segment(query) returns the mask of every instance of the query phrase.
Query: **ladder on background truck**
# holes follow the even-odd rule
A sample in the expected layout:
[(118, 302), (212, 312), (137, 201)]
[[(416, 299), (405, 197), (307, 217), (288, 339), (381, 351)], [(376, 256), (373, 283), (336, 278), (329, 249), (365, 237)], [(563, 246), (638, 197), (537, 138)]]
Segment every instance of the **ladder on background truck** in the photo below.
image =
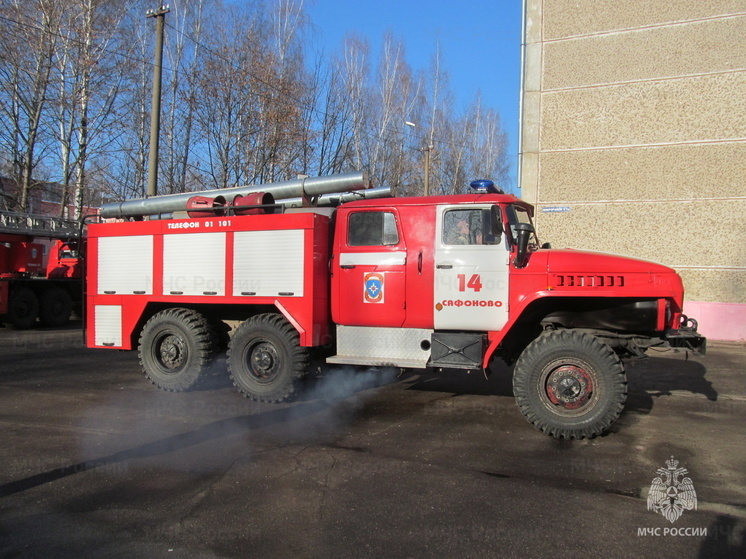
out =
[(77, 221), (55, 217), (26, 214), (0, 210), (0, 234), (10, 234), (27, 235), (35, 237), (63, 238), (68, 237), (78, 237), (80, 233), (80, 227)]

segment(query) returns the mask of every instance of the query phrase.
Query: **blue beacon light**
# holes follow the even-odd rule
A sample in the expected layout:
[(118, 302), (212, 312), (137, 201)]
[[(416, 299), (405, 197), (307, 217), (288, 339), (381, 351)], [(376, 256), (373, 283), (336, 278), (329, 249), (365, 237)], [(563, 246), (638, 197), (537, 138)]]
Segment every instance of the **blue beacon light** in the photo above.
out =
[(470, 183), (471, 188), (476, 191), (484, 191), (488, 193), (497, 194), (504, 194), (504, 192), (500, 189), (495, 186), (493, 181), (485, 179), (478, 179), (480, 180), (475, 180)]

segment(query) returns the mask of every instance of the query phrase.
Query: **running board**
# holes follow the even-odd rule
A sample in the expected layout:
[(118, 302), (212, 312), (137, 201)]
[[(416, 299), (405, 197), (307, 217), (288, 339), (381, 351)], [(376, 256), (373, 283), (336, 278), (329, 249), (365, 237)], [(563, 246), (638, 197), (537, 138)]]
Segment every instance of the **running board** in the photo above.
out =
[(377, 358), (373, 357), (369, 358), (363, 358), (351, 356), (338, 356), (327, 357), (326, 363), (335, 364), (362, 365), (376, 367), (420, 368), (425, 368), (427, 363), (417, 360), (408, 360), (402, 359), (398, 360), (394, 360), (390, 358)]
[(337, 325), (337, 355), (327, 358), (327, 363), (376, 366), (381, 367), (426, 368), (430, 357), (430, 350), (432, 330), (407, 328), (363, 327)]

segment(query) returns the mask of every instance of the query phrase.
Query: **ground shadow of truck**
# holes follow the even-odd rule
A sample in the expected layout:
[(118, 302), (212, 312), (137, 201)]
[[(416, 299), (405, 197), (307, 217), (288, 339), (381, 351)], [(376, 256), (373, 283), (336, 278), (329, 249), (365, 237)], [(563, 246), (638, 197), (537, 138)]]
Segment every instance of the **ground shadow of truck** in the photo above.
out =
[[(615, 432), (626, 425), (634, 424), (639, 416), (648, 415), (652, 410), (658, 398), (671, 396), (676, 392), (686, 392), (704, 397), (693, 400), (701, 411), (717, 411), (718, 392), (707, 376), (707, 367), (695, 359), (689, 359), (682, 353), (674, 358), (668, 357), (651, 356), (643, 360), (626, 362), (626, 368), (628, 391), (625, 409), (610, 432)], [(512, 368), (498, 362), (491, 366), (488, 379), (481, 371), (474, 371), (467, 375), (463, 371), (441, 372), (431, 371), (408, 373), (412, 381), (406, 389), (449, 393), (455, 396), (468, 395), (489, 396), (489, 395), (513, 397), (512, 382)]]

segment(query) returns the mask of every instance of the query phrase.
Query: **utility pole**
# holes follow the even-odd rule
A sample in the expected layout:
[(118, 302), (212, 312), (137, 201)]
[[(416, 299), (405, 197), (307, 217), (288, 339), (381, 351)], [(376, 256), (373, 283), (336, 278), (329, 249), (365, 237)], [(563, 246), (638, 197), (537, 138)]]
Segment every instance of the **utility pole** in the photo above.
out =
[(157, 195), (159, 135), (160, 125), (161, 95), (162, 71), (163, 43), (165, 14), (170, 11), (170, 6), (162, 5), (158, 10), (149, 10), (146, 14), (147, 18), (156, 18), (156, 42), (151, 109), (151, 119), (147, 197)]
[(410, 121), (405, 121), (405, 131), (402, 135), (401, 148), (401, 152), (399, 157), (399, 161), (397, 177), (397, 181), (392, 190), (392, 196), (397, 196), (401, 187), (403, 183), (402, 178), (404, 165), (405, 153), (405, 146), (408, 134), (405, 132), (409, 128), (416, 128), (416, 124)]
[[(430, 159), (430, 154), (434, 146), (428, 143), (428, 146), (420, 151), (424, 151), (424, 196), (429, 196)], [(405, 125), (412, 128), (416, 128), (416, 124), (410, 121), (405, 121)], [(402, 149), (403, 152), (403, 146)]]
[(428, 145), (428, 147), (424, 148), (425, 155), (424, 172), (424, 196), (429, 196), (429, 186), (430, 164), (430, 154), (433, 147), (432, 145)]

